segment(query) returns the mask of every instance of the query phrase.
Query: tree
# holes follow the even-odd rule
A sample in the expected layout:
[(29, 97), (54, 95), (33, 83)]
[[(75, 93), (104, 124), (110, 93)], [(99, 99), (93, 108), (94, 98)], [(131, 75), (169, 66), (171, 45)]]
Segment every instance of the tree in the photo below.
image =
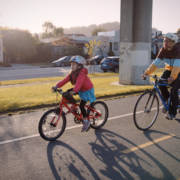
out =
[(14, 63), (31, 62), (35, 59), (36, 58), (34, 58), (37, 52), (36, 50), (37, 40), (27, 31), (15, 29), (0, 29), (0, 33), (2, 36), (4, 48), (5, 58), (6, 58), (5, 61), (8, 60), (8, 62)]
[(54, 29), (56, 28), (51, 22), (47, 21), (43, 23), (45, 24), (42, 25), (44, 32), (42, 34), (42, 38), (49, 38), (54, 36)]
[(57, 27), (59, 28), (55, 28), (54, 31), (54, 36), (57, 37), (62, 36), (64, 33), (64, 29), (61, 27)]
[(47, 21), (42, 25), (42, 26), (44, 30), (44, 32), (42, 34), (42, 38), (43, 38), (58, 37), (63, 35), (64, 33), (64, 29), (62, 27), (58, 27), (54, 26), (51, 22)]
[(44, 23), (42, 26), (44, 30), (44, 32), (48, 34), (48, 33), (52, 33), (54, 31), (55, 27), (51, 22), (47, 21), (45, 22)]

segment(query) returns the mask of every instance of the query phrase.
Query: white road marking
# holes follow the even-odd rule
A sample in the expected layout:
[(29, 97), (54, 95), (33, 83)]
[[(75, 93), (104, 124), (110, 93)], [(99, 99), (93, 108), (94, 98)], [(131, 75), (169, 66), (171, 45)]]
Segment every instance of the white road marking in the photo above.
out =
[[(20, 141), (36, 137), (41, 136), (38, 134), (33, 134), (35, 135), (26, 136), (18, 138), (15, 138), (10, 140), (0, 141), (0, 145), (11, 143)], [(108, 120), (110, 120), (126, 117), (131, 116), (134, 114), (132, 113), (127, 113), (129, 114), (125, 114), (121, 115), (108, 118)], [(74, 125), (76, 126), (66, 127), (66, 130), (68, 130), (76, 128), (82, 127), (82, 125)], [(142, 112), (137, 112), (140, 113)]]
[[(26, 136), (18, 138), (15, 138), (10, 140), (0, 141), (0, 145), (2, 145), (6, 144), (20, 141), (36, 137), (38, 137), (41, 135), (37, 134), (33, 134), (35, 135)], [(108, 118), (108, 120), (110, 120), (126, 117), (131, 116), (134, 114), (132, 113), (129, 113), (121, 115)], [(82, 127), (82, 125), (74, 125), (76, 126), (66, 127), (66, 130), (68, 130), (76, 128)], [(141, 113), (144, 111), (140, 111), (138, 112), (137, 113), (137, 114)]]

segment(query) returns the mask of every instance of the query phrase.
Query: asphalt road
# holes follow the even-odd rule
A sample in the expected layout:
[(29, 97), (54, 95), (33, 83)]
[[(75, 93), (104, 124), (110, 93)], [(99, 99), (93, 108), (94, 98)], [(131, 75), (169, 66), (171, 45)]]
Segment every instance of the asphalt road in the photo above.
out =
[[(0, 179), (5, 180), (43, 180), (64, 179), (71, 180), (88, 179), (86, 180), (98, 179), (109, 180), (107, 179), (119, 180), (124, 179), (151, 180), (155, 179), (162, 180), (175, 180), (180, 179), (180, 129), (179, 124), (180, 120), (167, 121), (161, 113), (160, 113), (157, 121), (151, 129), (146, 132), (142, 132), (136, 129), (133, 122), (132, 114), (134, 105), (138, 96), (130, 96), (125, 98), (110, 100), (106, 101), (110, 112), (108, 121), (101, 130), (96, 130), (91, 129), (86, 133), (81, 133), (81, 127), (75, 124), (71, 121), (68, 121), (66, 130), (62, 136), (55, 142), (51, 143), (43, 140), (39, 135), (37, 130), (38, 122), (41, 116), (47, 109), (43, 109), (27, 113), (12, 115), (13, 116), (0, 115), (0, 155), (1, 159), (0, 168)], [(70, 115), (67, 119), (71, 120)], [(180, 119), (180, 113), (177, 117)]]
[[(0, 81), (11, 80), (26, 79), (35, 78), (50, 77), (67, 75), (70, 71), (70, 67), (50, 67), (42, 68), (37, 66), (23, 65), (20, 64), (16, 65), (16, 64), (11, 67), (7, 67), (0, 68)], [(87, 66), (88, 70), (89, 73), (96, 72), (102, 72), (102, 70), (97, 66)]]
[(0, 69), (0, 81), (9, 80), (25, 79), (34, 78), (49, 77), (58, 76), (62, 76), (70, 71), (70, 68), (68, 67), (62, 67), (64, 68), (58, 67), (43, 68), (37, 67), (26, 67), (22, 69), (23, 68), (16, 67), (18, 68), (7, 68), (9, 69), (3, 68), (5, 69)]

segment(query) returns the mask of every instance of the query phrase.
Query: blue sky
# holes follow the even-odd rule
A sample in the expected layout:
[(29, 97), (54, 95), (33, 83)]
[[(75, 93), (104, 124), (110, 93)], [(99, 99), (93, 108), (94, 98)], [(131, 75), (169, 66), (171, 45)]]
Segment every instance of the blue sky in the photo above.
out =
[[(51, 21), (55, 26), (64, 28), (78, 26), (87, 26), (93, 24), (99, 24), (107, 22), (120, 21), (120, 0), (0, 0), (0, 26), (5, 26), (13, 28), (26, 29), (33, 33), (37, 32), (42, 32), (42, 24), (46, 21)], [(180, 26), (180, 15), (179, 10), (180, 4), (180, 0), (153, 0), (153, 18), (152, 25), (157, 28), (163, 31), (163, 33), (168, 32), (173, 32), (177, 30)]]

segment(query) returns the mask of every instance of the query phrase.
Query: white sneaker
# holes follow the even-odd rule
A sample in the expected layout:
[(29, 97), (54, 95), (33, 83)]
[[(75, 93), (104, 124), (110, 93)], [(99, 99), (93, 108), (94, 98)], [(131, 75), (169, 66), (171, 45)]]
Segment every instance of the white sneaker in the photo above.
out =
[(90, 121), (88, 120), (83, 120), (83, 126), (81, 132), (88, 131), (90, 127)]
[(168, 120), (172, 120), (176, 118), (175, 117), (173, 114), (169, 114), (169, 112), (166, 117)]

